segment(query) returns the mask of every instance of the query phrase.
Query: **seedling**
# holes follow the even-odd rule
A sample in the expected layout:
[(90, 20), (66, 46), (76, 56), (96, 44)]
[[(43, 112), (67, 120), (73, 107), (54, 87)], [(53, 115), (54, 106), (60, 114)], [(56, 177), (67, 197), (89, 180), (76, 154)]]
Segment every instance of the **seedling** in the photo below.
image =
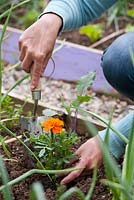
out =
[(103, 33), (103, 29), (102, 24), (96, 24), (94, 25), (88, 25), (84, 26), (81, 28), (80, 29), (80, 34), (84, 34), (84, 35), (88, 36), (88, 37), (92, 43), (93, 42), (94, 42), (101, 38)]

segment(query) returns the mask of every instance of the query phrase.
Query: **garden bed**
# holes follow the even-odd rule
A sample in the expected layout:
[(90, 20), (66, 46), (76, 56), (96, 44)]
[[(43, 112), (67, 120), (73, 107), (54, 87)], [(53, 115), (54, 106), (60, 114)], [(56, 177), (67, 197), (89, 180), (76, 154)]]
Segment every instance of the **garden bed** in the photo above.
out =
[[(29, 198), (29, 192), (31, 188), (32, 183), (39, 181), (42, 183), (44, 190), (46, 194), (47, 200), (55, 200), (56, 198), (56, 184), (50, 181), (50, 179), (45, 175), (40, 175), (36, 174), (31, 176), (12, 187), (15, 200), (28, 200)], [(14, 179), (26, 172), (31, 168), (27, 165), (30, 163), (27, 156), (23, 146), (21, 146), (18, 142), (14, 142), (9, 145), (10, 149), (12, 153), (12, 160), (8, 161), (5, 161), (6, 167), (9, 174), (9, 176), (10, 180)], [(103, 166), (98, 170), (97, 181), (91, 200), (109, 200), (113, 198), (109, 192), (108, 188), (101, 183), (101, 180), (105, 178), (105, 174), (104, 171)], [(86, 195), (88, 191), (92, 182), (92, 171), (85, 175), (84, 174), (70, 183), (66, 185), (66, 187), (65, 191), (70, 188), (75, 186), (81, 189)], [(81, 138), (81, 142), (77, 145), (77, 149), (86, 139), (88, 139), (83, 136)], [(71, 200), (79, 200), (79, 197), (75, 195), (71, 197), (67, 199)], [(57, 178), (57, 182), (61, 182), (59, 178)], [(2, 196), (0, 199), (2, 200)]]

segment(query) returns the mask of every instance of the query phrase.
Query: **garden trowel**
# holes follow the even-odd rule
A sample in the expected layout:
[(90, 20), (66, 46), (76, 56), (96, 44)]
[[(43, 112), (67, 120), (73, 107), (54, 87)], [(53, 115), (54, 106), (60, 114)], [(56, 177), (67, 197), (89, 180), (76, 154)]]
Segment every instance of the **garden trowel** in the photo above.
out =
[(45, 116), (36, 117), (38, 116), (36, 116), (37, 112), (38, 102), (41, 98), (41, 83), (39, 80), (39, 83), (37, 87), (37, 88), (32, 91), (32, 99), (34, 100), (34, 104), (32, 114), (32, 116), (30, 117), (21, 116), (20, 121), (21, 126), (22, 130), (30, 132), (30, 134), (32, 134), (37, 135), (42, 133), (41, 122), (44, 121)]

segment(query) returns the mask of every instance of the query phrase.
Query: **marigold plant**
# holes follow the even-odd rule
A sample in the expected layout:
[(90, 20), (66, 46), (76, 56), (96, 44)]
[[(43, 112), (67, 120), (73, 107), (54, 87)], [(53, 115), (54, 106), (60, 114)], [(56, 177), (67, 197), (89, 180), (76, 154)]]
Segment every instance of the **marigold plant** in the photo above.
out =
[(33, 136), (29, 138), (29, 142), (33, 144), (32, 145), (34, 148), (36, 154), (40, 160), (44, 165), (46, 169), (64, 169), (69, 161), (69, 159), (74, 157), (74, 153), (72, 151), (72, 145), (76, 143), (78, 140), (77, 134), (74, 132), (65, 130), (64, 125), (64, 121), (56, 117), (48, 117), (45, 121), (41, 122), (42, 132), (42, 134)]
[[(70, 123), (69, 130), (66, 129), (66, 124), (63, 123), (65, 123), (62, 119), (61, 113), (58, 113), (49, 109), (47, 109), (43, 110), (43, 115), (44, 115), (46, 119), (42, 122), (41, 123), (42, 133), (37, 135), (30, 134), (30, 137), (27, 139), (30, 143), (36, 155), (39, 159), (46, 169), (51, 169), (55, 170), (58, 169), (62, 169), (68, 167), (69, 160), (75, 156), (73, 146), (75, 144), (78, 142), (78, 137), (75, 131), (73, 130), (76, 130), (77, 120), (77, 115), (80, 105), (89, 101), (91, 98), (90, 96), (85, 94), (86, 90), (91, 86), (95, 77), (95, 72), (91, 72), (93, 73), (89, 73), (81, 78), (78, 82), (77, 87), (77, 92), (78, 94), (74, 100), (70, 104), (66, 104), (62, 98), (61, 102), (66, 110), (70, 119)], [(71, 115), (75, 117), (73, 119)]]

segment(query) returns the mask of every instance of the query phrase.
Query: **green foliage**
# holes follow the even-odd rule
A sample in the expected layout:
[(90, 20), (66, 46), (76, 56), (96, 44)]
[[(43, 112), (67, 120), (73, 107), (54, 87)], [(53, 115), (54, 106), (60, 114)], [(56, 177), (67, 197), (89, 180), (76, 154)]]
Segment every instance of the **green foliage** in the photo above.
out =
[[(129, 142), (126, 146), (126, 148), (123, 164), (122, 175), (121, 179), (122, 177), (122, 182), (126, 182), (125, 183), (127, 187), (127, 189), (126, 187), (128, 193), (130, 193), (133, 197), (134, 199), (134, 192), (133, 188), (134, 184), (134, 161), (133, 157), (134, 147), (134, 123), (132, 123), (132, 125), (129, 137)], [(127, 199), (126, 195), (124, 194), (120, 194), (122, 195), (122, 199)]]
[(113, 22), (115, 22), (115, 27), (116, 25), (118, 29), (118, 16), (122, 16), (123, 14), (125, 17), (128, 9), (128, 2), (130, 1), (126, 0), (118, 0), (117, 3), (112, 6), (108, 11), (108, 18), (107, 16), (108, 25), (109, 25)]
[(39, 164), (42, 169), (44, 169), (44, 166), (42, 164), (31, 149), (20, 139), (16, 136), (16, 134), (9, 129), (2, 123), (0, 123), (0, 129), (2, 129), (6, 131), (9, 135), (15, 138), (16, 138), (17, 141), (24, 146), (31, 156), (33, 156), (33, 157)]
[(131, 24), (127, 24), (126, 29), (125, 27), (125, 32), (134, 32), (134, 25)]
[(4, 152), (5, 152), (5, 155), (9, 158), (11, 158), (11, 153), (8, 145), (5, 143), (6, 137), (4, 137), (0, 135), (0, 143)]
[(77, 91), (79, 95), (82, 95), (87, 89), (91, 88), (92, 85), (95, 78), (96, 74), (95, 72), (90, 72), (80, 78), (80, 80), (78, 80), (77, 85)]
[[(8, 16), (9, 12), (10, 14), (11, 7), (13, 11), (14, 10), (19, 7), (26, 3), (30, 2), (30, 0), (24, 0), (18, 3), (18, 4), (13, 1), (11, 1), (6, 4), (6, 3), (2, 6), (0, 6), (0, 16), (0, 20), (2, 20), (4, 21), (4, 25), (5, 25), (5, 17)], [(5, 7), (3, 8), (6, 8), (4, 10), (2, 9), (1, 8)], [(0, 3), (1, 5), (1, 0)], [(7, 6), (9, 7), (6, 7)], [(0, 22), (1, 24), (1, 21)]]
[(80, 34), (84, 34), (85, 35), (89, 37), (87, 38), (89, 38), (91, 42), (95, 42), (96, 41), (102, 37), (103, 29), (102, 24), (96, 24), (94, 25), (87, 25), (80, 28)]
[[(72, 187), (72, 188), (66, 191), (65, 190), (65, 186), (63, 189), (63, 186), (61, 187), (60, 188), (56, 199), (59, 200), (64, 200), (69, 199), (67, 198), (71, 196), (74, 194), (78, 196), (82, 200), (90, 200), (92, 195), (93, 190), (96, 182), (97, 176), (97, 170), (95, 166), (93, 173), (92, 183), (91, 184), (88, 193), (85, 195), (80, 189), (76, 187)], [(13, 184), (16, 184), (30, 176), (34, 175), (35, 174), (59, 174), (68, 173), (75, 170), (80, 170), (75, 168), (69, 168), (71, 169), (57, 170), (47, 170), (33, 169), (26, 172), (20, 176), (8, 182), (6, 181), (7, 184), (0, 186), (0, 191), (2, 191), (2, 192), (7, 189), (5, 188), (8, 187), (15, 185)], [(40, 199), (42, 200), (46, 200), (45, 195), (43, 192), (43, 188), (41, 184), (38, 182), (37, 182), (32, 185), (32, 190), (30, 194), (30, 200), (36, 200)], [(9, 196), (8, 200), (12, 200), (11, 196), (10, 198)], [(5, 171), (3, 175), (4, 177), (5, 175)], [(6, 200), (8, 199), (3, 199)]]
[[(23, 108), (22, 106), (18, 104), (14, 104), (14, 103), (11, 97), (10, 96), (6, 96), (6, 97), (1, 104), (1, 118), (4, 119), (5, 119), (4, 122), (6, 125), (6, 126), (10, 128), (17, 124), (18, 124), (20, 115), (22, 114), (22, 110)], [(14, 120), (13, 122), (11, 121)]]
[(6, 200), (12, 200), (13, 199), (12, 190), (11, 192), (11, 188), (8, 184), (7, 186), (8, 180), (8, 175), (6, 170), (5, 165), (3, 161), (1, 155), (0, 158), (0, 175), (2, 182), (5, 186), (2, 192), (3, 194), (3, 199)]
[(34, 9), (32, 9), (24, 15), (21, 20), (21, 24), (19, 24), (23, 27), (22, 28), (30, 27), (29, 26), (33, 24), (33, 21), (34, 23), (37, 19), (40, 13), (36, 10)]
[[(45, 2), (46, 1), (42, 0), (37, 1), (31, 0), (28, 1), (30, 2), (21, 7), (21, 9), (16, 9), (12, 15), (11, 18), (11, 23), (10, 21), (11, 26), (16, 27), (18, 26), (22, 28), (26, 28), (32, 24), (32, 23), (36, 21), (38, 17), (43, 10), (45, 6)], [(15, 7), (16, 6), (18, 5), (17, 1), (11, 0), (13, 1), (6, 2), (2, 0), (0, 2), (0, 14), (4, 12), (5, 11), (10, 8), (10, 7), (12, 3)], [(19, 19), (21, 15), (21, 20), (18, 21), (18, 17)], [(22, 0), (20, 3), (23, 2)]]
[(86, 95), (84, 96), (77, 96), (77, 98), (71, 102), (73, 103), (71, 104), (73, 108), (78, 108), (81, 104), (85, 102), (89, 102), (92, 98), (91, 96)]
[[(74, 100), (69, 104), (65, 103), (64, 100), (65, 99), (60, 99), (62, 100), (62, 104), (68, 114), (68, 115), (70, 118), (70, 122), (72, 130), (76, 130), (77, 122), (77, 116), (79, 108), (81, 105), (82, 104), (87, 102), (91, 100), (93, 98), (90, 96), (85, 94), (86, 90), (88, 90), (92, 85), (95, 78), (96, 74), (95, 72), (90, 72), (88, 73), (80, 78), (80, 79), (77, 83), (77, 94), (78, 94)], [(71, 119), (71, 114), (73, 114), (74, 112), (74, 120)]]
[(127, 16), (132, 17), (130, 18), (134, 18), (134, 9), (128, 9), (127, 12)]
[[(74, 158), (74, 154), (71, 151), (72, 145), (76, 143), (78, 140), (77, 134), (70, 129), (71, 130), (64, 130), (64, 129), (55, 134), (52, 129), (51, 129), (47, 131), (42, 127), (43, 129), (41, 134), (39, 135), (34, 135), (29, 133), (29, 134), (26, 140), (30, 143), (34, 150), (34, 152), (40, 161), (45, 167), (45, 169), (60, 169), (65, 168), (66, 164), (69, 162), (70, 158)], [(77, 110), (80, 105), (85, 102), (87, 102), (92, 98), (89, 96), (84, 94), (87, 89), (91, 87), (95, 78), (95, 72), (91, 72), (86, 75), (82, 77), (81, 78), (78, 82), (77, 87), (78, 96), (74, 99), (70, 105), (67, 105), (63, 102), (64, 105), (69, 114), (70, 115), (73, 109)], [(54, 120), (55, 118), (55, 114), (57, 117), (57, 112), (52, 111), (49, 109), (43, 110), (43, 114), (48, 118), (46, 119), (50, 119)]]
[[(63, 130), (64, 131), (57, 133), (59, 134), (53, 134), (52, 130), (48, 131), (50, 132), (45, 132), (43, 131), (41, 135), (36, 136), (32, 136), (34, 135), (30, 133), (27, 139), (30, 144), (32, 144), (33, 148), (36, 155), (44, 165), (46, 169), (60, 169), (64, 168), (67, 163), (68, 163), (70, 158), (74, 156), (71, 150), (72, 145), (76, 143), (78, 140), (78, 138), (75, 132)], [(92, 84), (95, 77), (95, 72), (91, 72), (84, 76), (78, 81), (77, 90), (77, 91), (79, 95), (74, 99), (70, 105), (67, 105), (63, 103), (65, 107), (69, 114), (71, 113), (72, 109), (76, 109), (77, 110), (80, 105), (84, 102), (88, 102), (91, 98), (91, 97), (87, 95), (83, 95), (83, 94)], [(58, 113), (56, 113), (47, 109), (44, 113), (47, 117), (50, 117)]]
[(72, 132), (63, 131), (60, 133), (51, 135), (53, 134), (50, 132), (43, 132), (41, 135), (33, 137), (31, 136), (28, 140), (29, 143), (33, 145), (32, 146), (36, 155), (43, 164), (44, 164), (46, 170), (47, 169), (61, 169), (65, 168), (65, 166), (69, 161), (69, 159), (74, 157), (74, 155), (71, 151), (71, 149), (72, 145), (76, 143), (78, 140), (76, 133)]
[(46, 200), (45, 194), (43, 188), (42, 184), (40, 182), (36, 182), (32, 184), (32, 188), (30, 198), (30, 200)]
[(81, 77), (79, 81), (77, 83), (77, 94), (78, 94), (74, 100), (69, 104), (66, 104), (62, 98), (62, 104), (63, 106), (66, 110), (69, 115), (73, 112), (74, 108), (76, 111), (82, 103), (85, 103), (91, 100), (92, 98), (91, 96), (87, 95), (85, 95), (85, 92), (89, 89), (90, 89), (92, 85), (95, 78), (96, 74), (95, 72), (89, 72), (89, 73)]
[[(15, 5), (5, 4), (9, 6), (9, 9), (4, 12), (0, 15), (0, 20), (3, 16), (4, 13), (4, 16), (7, 16), (3, 27), (2, 29), (2, 33), (0, 37), (0, 123), (4, 123), (9, 127), (13, 126), (12, 125), (11, 120), (14, 119), (18, 119), (19, 116), (22, 111), (22, 109), (20, 105), (13, 106), (13, 102), (12, 101), (8, 96), (8, 94), (11, 91), (18, 85), (26, 78), (29, 76), (26, 76), (24, 77), (20, 80), (13, 86), (7, 91), (7, 93), (3, 94), (2, 93), (2, 74), (3, 70), (2, 53), (2, 44), (5, 34), (7, 26), (8, 26), (9, 20), (11, 16), (12, 10), (22, 5), (27, 2), (29, 1), (27, 0), (20, 2), (19, 4), (14, 6)], [(11, 3), (13, 3), (12, 1)]]
[[(3, 68), (2, 57), (2, 44), (6, 30), (6, 29), (8, 25), (9, 19), (11, 15), (12, 9), (12, 5), (11, 8), (10, 7), (9, 12), (4, 25), (2, 29), (2, 32), (0, 36), (0, 99), (1, 101), (2, 90), (2, 72)], [(1, 109), (1, 102), (0, 103), (0, 111)]]

